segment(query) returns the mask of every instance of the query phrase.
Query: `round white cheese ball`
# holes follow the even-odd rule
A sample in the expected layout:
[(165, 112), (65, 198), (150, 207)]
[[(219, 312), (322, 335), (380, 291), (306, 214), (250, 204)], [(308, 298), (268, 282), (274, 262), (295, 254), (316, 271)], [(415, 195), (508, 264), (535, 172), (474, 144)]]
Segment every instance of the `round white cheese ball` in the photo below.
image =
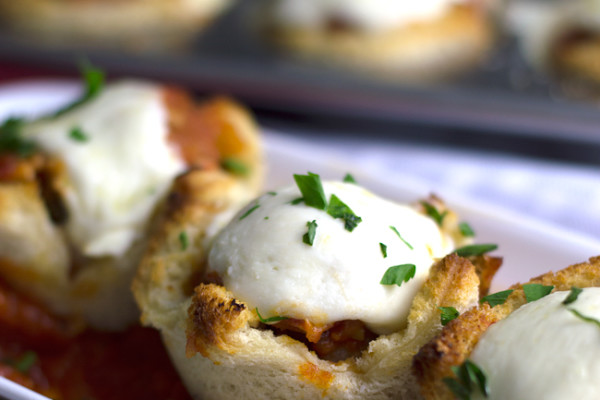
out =
[(482, 337), (470, 357), (486, 374), (492, 400), (537, 399), (600, 399), (600, 327), (594, 323), (585, 321), (575, 315), (568, 309), (575, 309), (583, 315), (600, 320), (600, 288), (587, 288), (581, 293), (576, 301), (568, 305), (561, 304), (570, 292), (556, 292), (534, 302), (524, 305), (505, 319), (491, 326)]
[[(243, 209), (215, 238), (209, 253), (208, 270), (218, 273), (226, 287), (239, 299), (258, 309), (262, 317), (283, 316), (299, 319), (306, 319), (316, 324), (324, 324), (345, 320), (361, 320), (376, 334), (386, 334), (399, 330), (404, 326), (413, 297), (426, 278), (433, 262), (455, 249), (450, 236), (443, 233), (432, 219), (411, 207), (387, 201), (354, 184), (337, 182), (324, 182), (323, 187), (327, 200), (334, 194), (362, 220), (353, 231), (346, 230), (343, 219), (333, 217), (325, 211), (293, 201), (302, 196), (296, 185), (263, 195)], [(384, 285), (379, 283), (389, 267), (412, 263), (416, 268), (415, 277), (400, 285)], [(314, 221), (317, 225), (312, 245), (305, 243), (303, 237), (308, 231), (307, 223)]]

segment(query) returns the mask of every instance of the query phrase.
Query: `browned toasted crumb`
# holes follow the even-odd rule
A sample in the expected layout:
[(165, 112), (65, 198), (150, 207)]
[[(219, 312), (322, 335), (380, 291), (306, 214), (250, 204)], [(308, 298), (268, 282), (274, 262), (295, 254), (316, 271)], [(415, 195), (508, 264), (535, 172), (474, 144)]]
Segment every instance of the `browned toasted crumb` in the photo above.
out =
[(208, 358), (207, 346), (216, 346), (223, 350), (227, 350), (226, 337), (232, 332), (239, 329), (247, 323), (251, 315), (245, 304), (236, 300), (224, 287), (213, 284), (200, 284), (195, 290), (195, 296), (188, 311), (187, 344), (186, 352), (189, 358), (197, 352)]

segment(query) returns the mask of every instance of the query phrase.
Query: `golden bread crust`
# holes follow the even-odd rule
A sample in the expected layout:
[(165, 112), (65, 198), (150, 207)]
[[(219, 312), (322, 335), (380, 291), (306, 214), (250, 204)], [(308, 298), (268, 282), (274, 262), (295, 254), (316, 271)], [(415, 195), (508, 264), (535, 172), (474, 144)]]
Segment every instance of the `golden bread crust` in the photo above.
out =
[[(205, 241), (210, 240), (208, 232), (216, 216), (240, 208), (257, 194), (258, 189), (252, 182), (218, 170), (209, 171), (193, 170), (177, 178), (156, 220), (146, 253), (141, 262), (132, 286), (133, 292), (142, 312), (142, 321), (158, 327), (171, 324), (164, 319), (192, 294), (194, 285), (193, 280), (202, 273), (205, 250)], [(182, 233), (187, 239), (188, 245), (184, 249), (181, 240)], [(262, 166), (256, 165), (254, 170), (260, 175)]]
[(191, 358), (197, 352), (208, 358), (207, 347), (214, 346), (227, 351), (227, 338), (229, 334), (242, 328), (251, 318), (251, 314), (248, 310), (246, 305), (236, 300), (224, 287), (213, 284), (200, 284), (195, 290), (195, 296), (192, 301), (192, 305), (188, 311), (188, 328), (186, 334), (188, 338), (187, 353)]
[[(509, 288), (514, 290), (505, 303), (492, 308), (486, 303), (468, 311), (449, 323), (438, 336), (425, 345), (416, 356), (413, 363), (413, 370), (425, 399), (453, 399), (454, 397), (442, 381), (443, 377), (452, 376), (451, 367), (462, 364), (468, 357), (478, 342), (480, 337), (490, 325), (507, 317), (511, 313), (526, 303), (525, 296), (521, 284), (516, 284)], [(554, 291), (563, 291), (568, 290), (573, 286), (582, 288), (600, 286), (600, 257), (593, 257), (588, 262), (576, 264), (554, 273), (550, 272), (532, 279), (527, 283), (534, 283), (554, 286)]]
[(299, 55), (312, 60), (362, 71), (384, 73), (386, 77), (397, 80), (421, 82), (447, 78), (476, 65), (481, 61), (491, 47), (494, 35), (490, 19), (482, 9), (474, 4), (454, 7), (442, 17), (432, 21), (416, 23), (390, 31), (370, 34), (348, 29), (317, 29), (311, 30), (278, 25), (274, 21), (270, 21), (266, 34), (283, 48), (290, 50)]

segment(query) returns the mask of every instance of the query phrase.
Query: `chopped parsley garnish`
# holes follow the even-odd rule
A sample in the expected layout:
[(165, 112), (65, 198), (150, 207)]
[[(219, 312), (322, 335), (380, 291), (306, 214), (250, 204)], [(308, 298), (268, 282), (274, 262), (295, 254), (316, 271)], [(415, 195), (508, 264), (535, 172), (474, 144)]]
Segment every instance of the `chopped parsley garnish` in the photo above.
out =
[(351, 183), (355, 184), (357, 183), (355, 179), (351, 174), (348, 173), (344, 176), (343, 181), (343, 182), (347, 183)]
[(461, 222), (459, 225), (459, 229), (461, 233), (464, 237), (473, 237), (475, 236), (475, 232), (467, 222)]
[(563, 305), (567, 305), (572, 303), (576, 301), (579, 295), (583, 290), (583, 289), (576, 287), (572, 287), (569, 293), (565, 299), (562, 303)]
[(394, 285), (401, 286), (403, 282), (407, 282), (415, 276), (416, 270), (416, 266), (413, 264), (402, 264), (394, 266), (388, 268), (381, 280), (379, 284), (386, 285)]
[(265, 194), (267, 194), (271, 196), (276, 196), (277, 194), (278, 193), (274, 191), (270, 191)]
[[(562, 303), (563, 305), (567, 305), (572, 303), (576, 301), (578, 297), (583, 291), (583, 289), (576, 287), (572, 287), (569, 293), (565, 299)], [(600, 327), (600, 320), (583, 314), (577, 310), (572, 308), (566, 308), (577, 317), (586, 322), (592, 323)]]
[(260, 321), (261, 322), (265, 324), (268, 324), (277, 322), (288, 319), (288, 317), (276, 316), (265, 319), (262, 317), (257, 307), (256, 306), (255, 310)]
[(471, 361), (467, 359), (464, 363), (459, 366), (452, 366), (451, 368), (456, 377), (457, 378), (445, 377), (443, 381), (456, 397), (462, 400), (470, 400), (471, 394), (474, 390), (478, 390), (483, 396), (487, 398), (489, 394), (489, 390), (487, 382), (487, 378), (481, 368)]
[(381, 243), (379, 243), (380, 249), (383, 256), (383, 258), (387, 258), (387, 246), (385, 244)]
[(188, 249), (189, 243), (189, 239), (187, 234), (185, 231), (181, 231), (178, 237), (181, 249), (182, 250), (184, 251)]
[(247, 176), (250, 171), (249, 167), (242, 161), (238, 159), (231, 157), (227, 157), (229, 158), (224, 158), (221, 162), (221, 167), (225, 170), (233, 174), (241, 176)]
[(538, 300), (543, 297), (551, 293), (555, 286), (547, 286), (539, 284), (523, 284), (523, 289), (527, 302), (532, 302)]
[(104, 87), (104, 72), (98, 68), (95, 67), (87, 61), (81, 64), (80, 68), (85, 87), (84, 92), (80, 98), (71, 103), (54, 113), (50, 118), (54, 118), (62, 115), (76, 108), (94, 98), (98, 96)]
[(307, 175), (294, 174), (294, 179), (299, 189), (302, 194), (304, 203), (308, 206), (322, 210), (326, 210), (327, 206), (327, 202), (319, 175), (309, 172)]
[(75, 141), (80, 142), (86, 142), (90, 139), (89, 138), (83, 131), (80, 127), (76, 126), (71, 129), (69, 133), (69, 138)]
[(346, 230), (352, 232), (363, 219), (358, 216), (343, 202), (339, 199), (336, 195), (332, 194), (328, 202), (325, 195), (319, 175), (309, 172), (307, 175), (301, 175), (295, 174), (294, 178), (299, 189), (302, 194), (302, 197), (291, 201), (290, 204), (294, 205), (303, 201), (306, 205), (317, 209), (324, 210), (332, 217), (342, 219)]
[(510, 289), (491, 294), (483, 297), (480, 301), (481, 304), (487, 302), (492, 308), (498, 305), (504, 304), (509, 296), (514, 290)]
[(497, 249), (499, 247), (495, 244), (474, 244), (472, 245), (468, 245), (455, 250), (454, 252), (458, 255), (462, 257), (467, 257), (483, 255), (484, 254)]
[(438, 308), (441, 312), (441, 324), (444, 326), (448, 324), (451, 321), (455, 319), (459, 316), (459, 312), (453, 307), (438, 307)]
[(28, 373), (29, 371), (37, 361), (37, 354), (32, 351), (26, 351), (20, 358), (14, 362), (14, 368), (18, 370), (19, 372), (24, 373)]
[[(33, 141), (23, 138), (23, 128), (26, 122), (24, 118), (13, 118), (6, 119), (0, 127), (0, 151), (14, 153), (22, 157), (26, 157), (32, 154), (36, 151), (36, 147)], [(64, 114), (70, 111), (84, 103), (96, 97), (102, 90), (104, 83), (104, 73), (99, 69), (94, 67), (89, 63), (85, 63), (80, 67), (85, 85), (84, 92), (78, 99), (52, 114), (39, 118), (42, 119), (55, 118)], [(73, 128), (69, 133), (69, 137), (80, 142), (84, 142), (88, 139), (79, 128)]]
[(403, 243), (407, 245), (408, 248), (412, 250), (414, 249), (413, 246), (404, 239), (399, 232), (396, 227), (392, 226), (390, 226), (390, 229), (395, 232), (397, 236), (401, 239)]
[(297, 197), (299, 198), (296, 198), (290, 201), (291, 206), (292, 205), (296, 205), (301, 203), (305, 200), (301, 197)]
[(34, 142), (23, 138), (23, 128), (25, 125), (25, 120), (21, 118), (16, 118), (12, 117), (4, 121), (0, 127), (0, 152), (4, 152), (15, 153), (22, 157), (26, 157), (34, 153), (36, 149)]
[(574, 309), (570, 308), (568, 308), (569, 311), (579, 318), (586, 322), (589, 322), (594, 324), (600, 327), (600, 322), (599, 320), (592, 317), (587, 316)]
[(441, 227), (443, 223), (443, 221), (448, 212), (449, 211), (445, 211), (441, 213), (440, 213), (438, 209), (427, 201), (420, 201), (421, 205), (424, 207), (425, 211), (429, 217), (433, 219), (437, 224), (437, 225)]
[(334, 218), (341, 218), (344, 222), (345, 229), (352, 232), (362, 220), (362, 218), (358, 216), (343, 202), (334, 194), (332, 194), (329, 201), (329, 205), (327, 207), (327, 213)]
[(316, 232), (317, 224), (315, 220), (312, 221), (308, 222), (307, 223), (308, 231), (303, 236), (303, 243), (307, 244), (311, 246), (313, 245)]
[(240, 216), (239, 220), (243, 220), (245, 218), (258, 208), (261, 206), (259, 204), (255, 204), (254, 206), (248, 209), (245, 213)]

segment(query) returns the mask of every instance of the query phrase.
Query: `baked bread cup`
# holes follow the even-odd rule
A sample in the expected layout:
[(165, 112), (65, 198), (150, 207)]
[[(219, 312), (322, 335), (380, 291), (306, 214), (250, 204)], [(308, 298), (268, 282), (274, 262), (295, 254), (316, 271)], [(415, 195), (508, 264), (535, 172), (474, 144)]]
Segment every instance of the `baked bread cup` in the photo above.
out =
[[(584, 308), (580, 300), (564, 303), (573, 288), (600, 288), (600, 257), (594, 257), (587, 262), (576, 264), (555, 273), (550, 272), (531, 280), (525, 285), (517, 284), (511, 287), (512, 292), (503, 303), (493, 306), (486, 302), (468, 311), (446, 325), (440, 334), (424, 346), (414, 358), (413, 370), (425, 399), (453, 399), (459, 396), (448, 388), (455, 376), (454, 371), (467, 360), (473, 361), (474, 351), (486, 341), (507, 357), (490, 358), (484, 369), (479, 363), (484, 378), (487, 374), (488, 399), (519, 398), (597, 398), (600, 388), (597, 383), (597, 360), (581, 366), (576, 360), (583, 358), (583, 353), (574, 353), (569, 343), (585, 343), (585, 337), (573, 329), (578, 326), (591, 329), (593, 339), (598, 328), (592, 323), (580, 320), (570, 313), (570, 309)], [(523, 288), (529, 284), (548, 286), (554, 293), (529, 304)], [(514, 325), (503, 325), (510, 320), (522, 323), (532, 319), (534, 325), (539, 324), (542, 328), (527, 326), (516, 330)], [(465, 398), (483, 398), (482, 394), (478, 393), (477, 384), (473, 384), (473, 390), (464, 392)], [(510, 351), (518, 342), (533, 350)], [(592, 379), (592, 393), (583, 394), (572, 387), (588, 389)], [(543, 353), (550, 356), (536, 363), (537, 357), (531, 353)], [(585, 347), (580, 349), (596, 358), (593, 347)], [(558, 371), (558, 376), (550, 377), (545, 375), (549, 368)], [(558, 320), (554, 329), (547, 329), (547, 323)], [(523, 373), (523, 368), (530, 369), (534, 375)], [(546, 388), (546, 392), (540, 392), (537, 383)], [(503, 334), (501, 344), (496, 343), (499, 334)], [(511, 329), (515, 335), (508, 334), (505, 329)], [(574, 373), (565, 372), (564, 365)], [(598, 303), (598, 291), (594, 302)], [(495, 337), (490, 334), (492, 330), (496, 333)]]
[(170, 50), (184, 47), (199, 32), (224, 11), (233, 2), (229, 0), (84, 0), (24, 0), (18, 1), (0, 0), (0, 15), (4, 28), (9, 30), (20, 36), (38, 41), (63, 45), (92, 45), (104, 47), (118, 47), (133, 50)]
[(100, 329), (121, 329), (137, 321), (139, 313), (130, 290), (132, 280), (145, 247), (150, 220), (177, 175), (200, 168), (230, 177), (236, 173), (223, 167), (225, 161), (234, 159), (245, 167), (243, 179), (244, 189), (254, 195), (262, 180), (262, 152), (256, 126), (247, 111), (229, 99), (217, 98), (198, 104), (182, 90), (143, 82), (124, 81), (108, 85), (98, 96), (55, 117), (48, 117), (27, 123), (13, 122), (20, 126), (21, 147), (10, 147), (9, 121), (1, 131), (3, 150), (0, 160), (0, 278), (43, 303), (58, 315), (81, 320)]
[[(284, 50), (308, 60), (401, 81), (424, 82), (448, 78), (473, 67), (482, 61), (494, 41), (494, 30), (489, 11), (484, 4), (489, 3), (476, 1), (436, 2), (435, 7), (450, 3), (442, 12), (427, 16), (416, 15), (413, 22), (399, 17), (400, 22), (378, 27), (370, 20), (367, 27), (362, 26), (357, 15), (344, 16), (348, 9), (342, 8), (330, 15), (321, 16), (321, 20), (307, 23), (301, 20), (297, 22), (284, 19), (279, 15), (278, 8), (283, 8), (281, 0), (274, 0), (266, 6), (265, 36)], [(399, 5), (391, 13), (401, 13)], [(406, 8), (414, 8), (406, 2)], [(385, 3), (378, 6), (385, 9)]]
[[(222, 213), (240, 206), (239, 184), (229, 177), (218, 173), (196, 171), (189, 177), (189, 184), (176, 184), (170, 197), (173, 201), (168, 203), (134, 281), (133, 290), (142, 311), (142, 321), (159, 329), (173, 361), (191, 395), (199, 399), (272, 398), (282, 399), (311, 398), (351, 399), (356, 398), (389, 399), (413, 399), (417, 394), (416, 382), (410, 371), (412, 358), (419, 348), (441, 329), (439, 305), (465, 310), (477, 303), (481, 291), (486, 292), (491, 279), (501, 263), (500, 259), (483, 255), (470, 260), (451, 254), (435, 263), (424, 277), (424, 284), (415, 288), (416, 293), (403, 326), (388, 334), (374, 335), (365, 347), (360, 347), (349, 357), (345, 356), (333, 361), (323, 358), (309, 347), (305, 338), (284, 326), (272, 325), (259, 314), (258, 306), (243, 301), (221, 283), (221, 275), (215, 275), (209, 250), (223, 243), (232, 255), (242, 251), (221, 241), (221, 234), (215, 240), (215, 226), (222, 226)], [(281, 215), (267, 211), (269, 198), (283, 195), (279, 190), (264, 195), (236, 214), (231, 223), (252, 218), (258, 223), (282, 219)], [(354, 321), (345, 321), (357, 341), (365, 344), (365, 337), (371, 334)], [(452, 231), (458, 223), (454, 214), (448, 213), (444, 222)], [(178, 238), (184, 231), (191, 245), (182, 250)], [(277, 296), (275, 287), (264, 288), (268, 302)], [(272, 242), (266, 246), (267, 252), (283, 252), (279, 244)], [(249, 229), (249, 235), (261, 236), (268, 233), (269, 227), (263, 231)], [(267, 270), (259, 279), (259, 283), (269, 279)], [(327, 224), (322, 220), (318, 220), (320, 233)], [(294, 231), (293, 223), (286, 220), (284, 225)], [(430, 199), (443, 211), (438, 199)], [(294, 324), (292, 319), (278, 322)], [(314, 284), (306, 282), (304, 288)], [(303, 267), (295, 272), (302, 274)], [(288, 197), (281, 200), (286, 205)], [(311, 325), (306, 320), (300, 324)]]
[(600, 83), (600, 69), (597, 62), (600, 51), (600, 21), (597, 16), (599, 3), (595, 1), (576, 0), (570, 1), (549, 1), (521, 0), (509, 2), (506, 8), (506, 20), (510, 30), (517, 36), (524, 56), (531, 64), (535, 68), (567, 83), (575, 82)]

